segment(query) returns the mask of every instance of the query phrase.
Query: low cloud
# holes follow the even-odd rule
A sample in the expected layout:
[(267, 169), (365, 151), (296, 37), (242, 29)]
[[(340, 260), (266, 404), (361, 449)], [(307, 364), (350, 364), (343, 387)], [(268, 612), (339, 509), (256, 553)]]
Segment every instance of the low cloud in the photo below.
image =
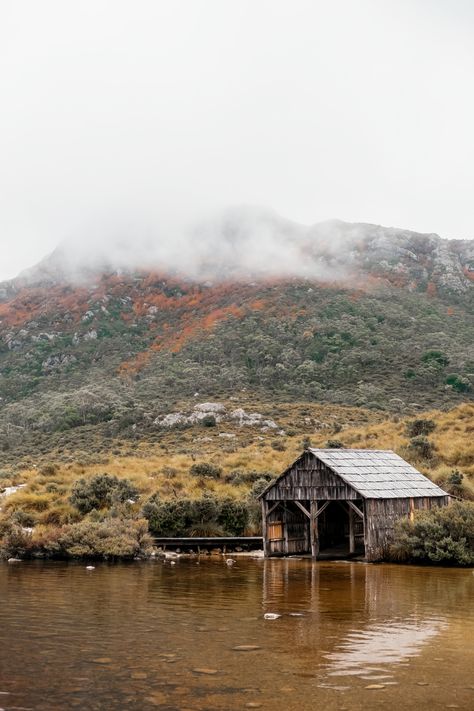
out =
[(334, 220), (307, 227), (281, 217), (273, 211), (257, 207), (241, 206), (185, 218), (177, 214), (139, 220), (122, 215), (114, 220), (99, 219), (82, 233), (69, 237), (48, 257), (35, 267), (20, 274), (21, 279), (34, 280), (48, 276), (55, 279), (63, 277), (73, 281), (83, 280), (105, 270), (120, 270), (149, 269), (194, 280), (221, 281), (231, 279), (302, 277), (329, 281), (345, 277), (352, 260), (352, 250), (362, 236), (361, 228)]

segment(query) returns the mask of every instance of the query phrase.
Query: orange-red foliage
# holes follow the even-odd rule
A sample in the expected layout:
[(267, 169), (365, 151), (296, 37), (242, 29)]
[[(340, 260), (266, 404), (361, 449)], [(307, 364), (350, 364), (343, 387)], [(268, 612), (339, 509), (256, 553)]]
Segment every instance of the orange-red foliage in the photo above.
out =
[(437, 294), (437, 287), (435, 283), (431, 281), (427, 283), (427, 294), (432, 297), (436, 296)]

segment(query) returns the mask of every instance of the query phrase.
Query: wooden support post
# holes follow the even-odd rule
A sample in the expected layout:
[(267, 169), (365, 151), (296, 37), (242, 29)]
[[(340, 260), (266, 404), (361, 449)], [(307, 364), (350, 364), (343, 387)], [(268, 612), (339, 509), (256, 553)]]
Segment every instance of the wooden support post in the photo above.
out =
[(355, 551), (355, 546), (354, 523), (354, 512), (351, 506), (348, 508), (349, 522), (349, 551), (352, 555)]
[(310, 505), (310, 533), (311, 551), (312, 559), (316, 560), (319, 553), (319, 546), (318, 523), (318, 502), (315, 500), (311, 500)]
[(268, 557), (269, 553), (269, 546), (267, 534), (267, 525), (268, 505), (267, 501), (264, 499), (261, 500), (262, 510), (262, 529), (263, 545), (264, 557)]
[(282, 520), (283, 529), (284, 545), (284, 554), (287, 555), (289, 554), (289, 548), (288, 525), (288, 511), (286, 505), (284, 508)]

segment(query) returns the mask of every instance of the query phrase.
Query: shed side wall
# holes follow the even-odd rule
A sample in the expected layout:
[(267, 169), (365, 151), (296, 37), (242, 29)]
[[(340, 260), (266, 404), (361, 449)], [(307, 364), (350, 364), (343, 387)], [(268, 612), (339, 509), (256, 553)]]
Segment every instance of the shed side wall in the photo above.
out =
[(400, 518), (408, 516), (412, 510), (423, 509), (429, 509), (449, 504), (449, 497), (421, 497), (398, 499), (366, 499), (365, 504), (365, 533), (366, 557), (368, 561), (381, 560), (385, 557), (392, 538), (396, 522)]

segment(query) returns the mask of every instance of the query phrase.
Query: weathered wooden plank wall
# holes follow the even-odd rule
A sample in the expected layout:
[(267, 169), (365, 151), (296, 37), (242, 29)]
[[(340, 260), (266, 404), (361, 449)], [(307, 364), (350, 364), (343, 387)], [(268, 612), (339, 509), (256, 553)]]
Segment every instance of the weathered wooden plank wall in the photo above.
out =
[(393, 534), (396, 522), (401, 518), (410, 515), (411, 510), (422, 509), (428, 509), (446, 505), (450, 497), (414, 497), (416, 498), (392, 499), (365, 499), (365, 537), (366, 559), (370, 561), (382, 560), (385, 556)]
[(284, 500), (297, 500), (301, 501), (322, 500), (353, 500), (361, 497), (353, 489), (321, 462), (309, 453), (304, 453), (277, 483), (265, 493), (264, 498), (269, 501)]
[(269, 554), (294, 554), (308, 552), (309, 548), (309, 528), (307, 517), (290, 502), (282, 502), (268, 515), (266, 528), (267, 534)]
[[(428, 509), (435, 506), (445, 506), (449, 501), (449, 496), (431, 497), (362, 499), (361, 494), (357, 492), (310, 452), (305, 452), (262, 497), (262, 510), (270, 512), (266, 517), (263, 528), (265, 540), (265, 555), (311, 552), (318, 554), (320, 540), (318, 525), (323, 533), (328, 524), (325, 518), (318, 522), (316, 520), (318, 506), (328, 501), (352, 502), (346, 506), (356, 506), (363, 514), (363, 526), (366, 559), (370, 561), (381, 560), (386, 553), (392, 537), (396, 521), (402, 517), (410, 515), (417, 509)], [(349, 533), (349, 514), (347, 521), (350, 549), (355, 550), (355, 524), (352, 511), (351, 516), (352, 529)], [(309, 514), (307, 515), (293, 502), (299, 502)], [(362, 520), (356, 516), (358, 530)], [(345, 520), (341, 525), (346, 528)], [(325, 515), (329, 517), (329, 509)]]

